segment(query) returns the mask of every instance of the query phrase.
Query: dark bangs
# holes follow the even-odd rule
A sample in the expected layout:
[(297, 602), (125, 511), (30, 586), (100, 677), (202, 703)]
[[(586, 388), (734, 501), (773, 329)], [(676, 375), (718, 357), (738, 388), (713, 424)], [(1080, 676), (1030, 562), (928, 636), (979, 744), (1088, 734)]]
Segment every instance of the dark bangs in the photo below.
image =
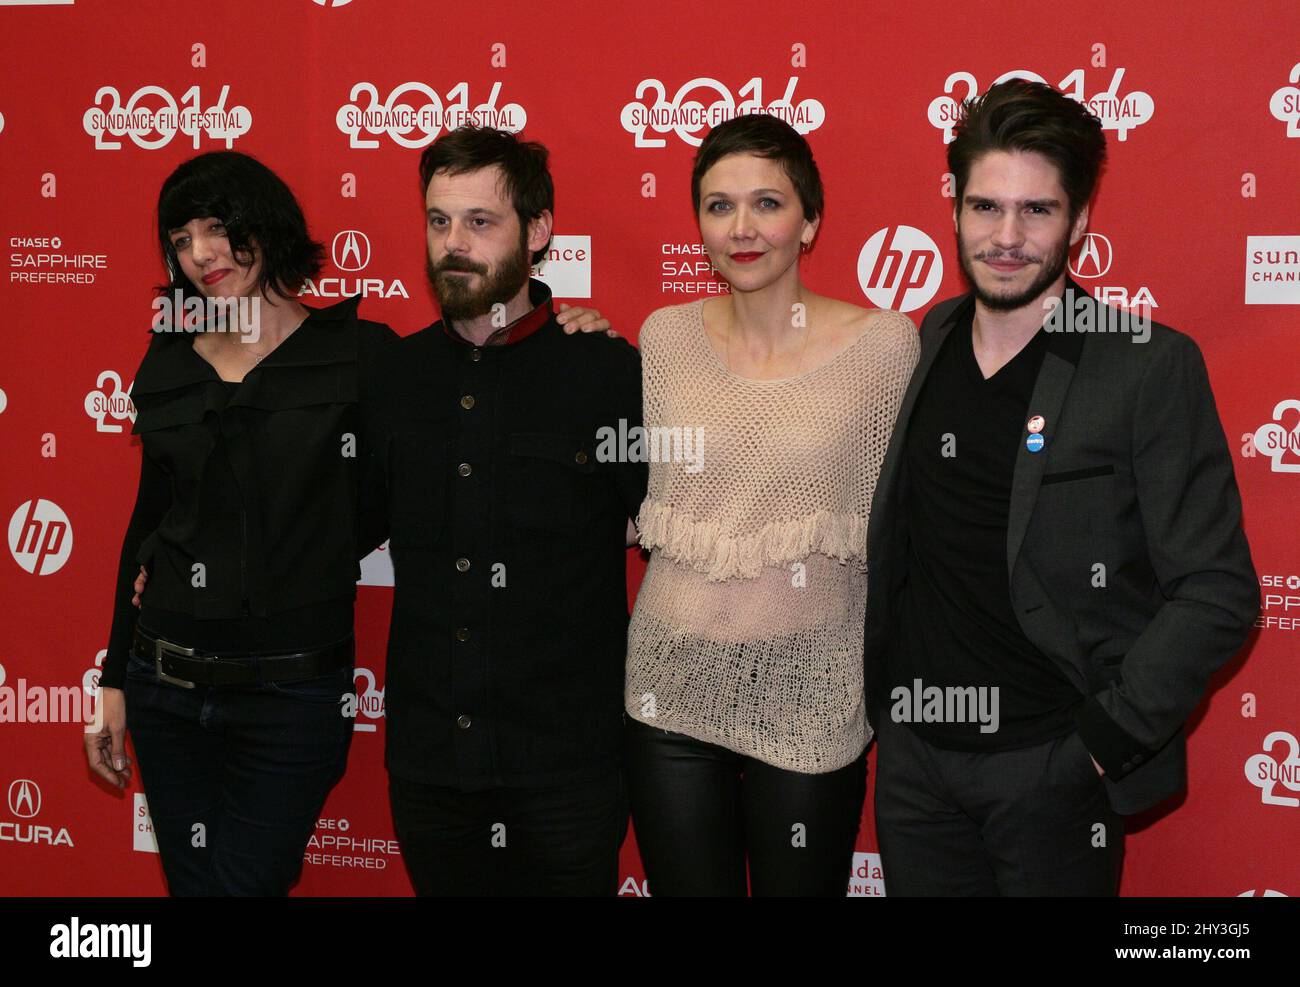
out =
[(302, 212), (291, 190), (276, 174), (252, 157), (232, 150), (204, 153), (183, 163), (165, 180), (159, 194), (157, 213), (160, 248), (170, 281), (158, 289), (169, 294), (179, 289), (186, 296), (201, 294), (181, 270), (169, 233), (194, 219), (213, 217), (223, 222), (235, 262), (251, 266), (254, 241), (260, 251), (263, 265), (258, 284), (265, 291), (287, 298), (321, 270), (325, 247), (310, 238)]

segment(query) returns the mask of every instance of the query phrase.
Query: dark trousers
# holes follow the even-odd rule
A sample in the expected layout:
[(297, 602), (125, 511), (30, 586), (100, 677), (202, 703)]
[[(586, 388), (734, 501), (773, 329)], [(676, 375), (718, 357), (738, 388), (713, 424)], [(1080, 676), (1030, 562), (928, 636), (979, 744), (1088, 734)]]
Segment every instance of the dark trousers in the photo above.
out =
[(846, 896), (864, 798), (866, 774), (864, 756), (843, 768), (823, 774), (809, 774), (781, 769), (716, 745), (645, 725), (628, 717), (627, 765), (634, 829), (652, 896), (744, 896), (750, 889), (754, 895), (811, 896)]
[(618, 892), (618, 853), (627, 832), (628, 806), (621, 770), (614, 768), (591, 780), (575, 784), (530, 788), (501, 788), (472, 792), (421, 783), (389, 774), (389, 789), (395, 827), (410, 878), (418, 896), (611, 896)]
[(1116, 894), (1123, 848), (1124, 820), (1110, 807), (1103, 782), (1077, 733), (1026, 749), (985, 753), (957, 752), (935, 748), (907, 726), (884, 718), (876, 724), (878, 749), (875, 813), (886, 891), (889, 896), (1108, 896)]
[(344, 772), (354, 721), (342, 714), (340, 699), (354, 689), (351, 666), (312, 680), (251, 686), (186, 688), (159, 681), (150, 662), (132, 655), (128, 664), (125, 691), (127, 722), (169, 891), (174, 896), (206, 895), (285, 896), (301, 871), (304, 851), (327, 795)]

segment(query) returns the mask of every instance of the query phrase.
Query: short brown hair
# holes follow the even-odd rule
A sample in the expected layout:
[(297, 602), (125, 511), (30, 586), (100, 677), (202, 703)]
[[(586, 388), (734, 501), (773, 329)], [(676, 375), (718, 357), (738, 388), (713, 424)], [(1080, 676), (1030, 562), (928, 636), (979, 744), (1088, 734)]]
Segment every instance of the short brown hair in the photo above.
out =
[[(424, 150), (419, 165), (421, 195), (425, 196), (431, 178), (437, 172), (459, 175), (498, 165), (502, 173), (505, 195), (510, 199), (519, 218), (521, 237), (526, 239), (527, 224), (545, 211), (554, 211), (554, 188), (548, 165), (549, 153), (541, 143), (520, 140), (515, 134), (499, 129), (462, 126), (440, 137)], [(547, 244), (532, 254), (531, 263), (536, 264), (545, 256), (550, 243), (549, 238)]]
[(1038, 152), (1055, 165), (1069, 200), (1071, 222), (1091, 199), (1106, 156), (1106, 143), (1101, 121), (1080, 103), (1044, 83), (1014, 78), (990, 87), (983, 95), (964, 101), (962, 118), (954, 128), (954, 139), (947, 148), (949, 170), (954, 175), (956, 201), (960, 207), (971, 168), (977, 159), (991, 151)]
[(818, 168), (807, 140), (786, 122), (771, 114), (759, 113), (735, 117), (711, 129), (702, 142), (695, 157), (692, 174), (692, 202), (697, 216), (700, 208), (700, 186), (703, 175), (723, 157), (738, 153), (746, 153), (778, 161), (791, 181), (800, 200), (806, 221), (814, 221), (822, 214), (824, 207), (824, 192)]

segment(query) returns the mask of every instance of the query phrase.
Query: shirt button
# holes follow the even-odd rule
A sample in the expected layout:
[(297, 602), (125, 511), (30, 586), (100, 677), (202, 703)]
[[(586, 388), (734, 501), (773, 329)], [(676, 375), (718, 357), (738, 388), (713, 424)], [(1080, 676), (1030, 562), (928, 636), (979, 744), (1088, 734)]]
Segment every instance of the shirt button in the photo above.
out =
[(474, 396), (466, 394), (460, 400), (461, 407), (467, 410), (472, 409), (475, 403)]
[(575, 462), (580, 465), (586, 464), (587, 460), (587, 454), (583, 451), (579, 450), (575, 455)]
[(456, 639), (460, 642), (464, 642), (468, 640), (470, 636), (470, 632), (468, 628), (463, 627), (456, 629)]
[(482, 357), (482, 353), (480, 349), (476, 348), (471, 351), (471, 360), (475, 362), (481, 361)]
[(460, 729), (467, 730), (471, 725), (471, 718), (465, 714), (461, 714), (457, 720), (457, 724)]
[(472, 472), (472, 467), (467, 463), (461, 463), (458, 467), (457, 473), (462, 477), (469, 477)]
[(457, 559), (455, 565), (457, 570), (462, 573), (467, 572), (470, 568), (470, 561), (466, 558), (462, 557)]

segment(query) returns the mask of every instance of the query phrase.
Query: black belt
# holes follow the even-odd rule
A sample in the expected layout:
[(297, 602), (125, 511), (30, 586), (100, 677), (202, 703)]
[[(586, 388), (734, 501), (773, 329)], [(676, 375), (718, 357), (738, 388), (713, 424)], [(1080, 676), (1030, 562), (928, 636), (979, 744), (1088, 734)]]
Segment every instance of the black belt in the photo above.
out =
[(272, 682), (285, 682), (316, 678), (353, 663), (355, 652), (353, 636), (312, 651), (276, 654), (237, 654), (224, 656), (191, 648), (185, 648), (151, 636), (136, 625), (133, 650), (141, 657), (153, 662), (159, 680), (190, 689), (198, 685), (242, 685)]

